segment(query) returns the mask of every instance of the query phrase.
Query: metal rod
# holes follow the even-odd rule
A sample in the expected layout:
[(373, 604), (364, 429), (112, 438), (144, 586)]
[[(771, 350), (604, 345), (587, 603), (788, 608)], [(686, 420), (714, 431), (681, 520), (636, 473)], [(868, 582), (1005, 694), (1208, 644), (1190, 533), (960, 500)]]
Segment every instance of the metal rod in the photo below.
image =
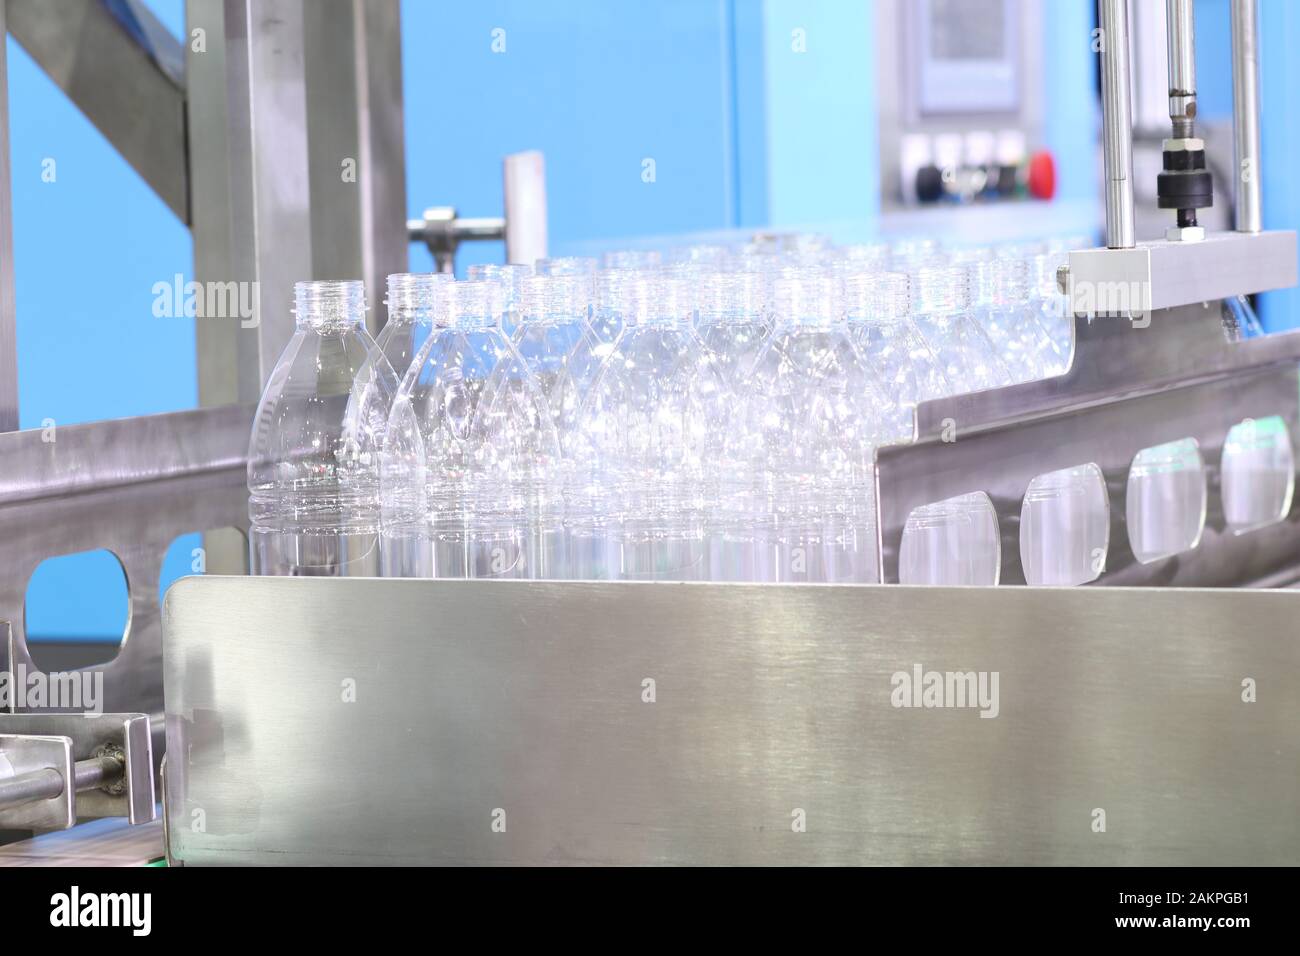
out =
[(50, 767), (17, 775), (0, 781), (0, 810), (7, 810), (29, 803), (57, 798), (63, 792), (64, 782), (60, 772)]
[(1106, 179), (1106, 240), (1108, 248), (1130, 248), (1134, 246), (1134, 204), (1132, 180), (1132, 144), (1131, 89), (1127, 0), (1099, 0), (1099, 9), (1105, 175)]
[[(51, 768), (43, 768), (0, 780), (0, 810), (12, 809), (25, 804), (59, 797), (64, 792), (64, 779), (58, 770)], [(96, 789), (121, 777), (124, 771), (123, 762), (111, 756), (97, 756), (74, 763), (74, 784), (76, 793)]]
[(1258, 48), (1256, 0), (1231, 0), (1231, 19), (1235, 172), (1235, 229), (1240, 232), (1256, 233), (1262, 230), (1259, 110)]
[(1192, 0), (1166, 0), (1169, 95), (1169, 115), (1172, 121), (1174, 138), (1188, 138), (1194, 136), (1194, 122), (1197, 110), (1196, 98), (1194, 20)]

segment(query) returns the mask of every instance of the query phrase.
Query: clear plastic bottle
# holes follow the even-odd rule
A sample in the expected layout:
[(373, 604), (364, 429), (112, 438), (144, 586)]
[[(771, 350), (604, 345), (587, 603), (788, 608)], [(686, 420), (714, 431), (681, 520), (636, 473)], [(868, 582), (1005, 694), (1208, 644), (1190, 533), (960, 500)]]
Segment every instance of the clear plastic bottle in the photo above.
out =
[(970, 283), (967, 269), (959, 265), (920, 270), (910, 276), (911, 318), (938, 361), (945, 377), (956, 394), (1009, 385), (1012, 378), (995, 347), (977, 321), (971, 309)]
[(532, 268), (520, 264), (478, 263), (469, 266), (466, 272), (467, 279), (474, 281), (489, 281), (497, 283), (502, 289), (503, 298), (500, 325), (507, 338), (512, 337), (519, 320), (519, 312), (522, 302), (522, 284), (524, 279), (534, 274)]
[(772, 331), (772, 319), (766, 299), (766, 277), (755, 272), (716, 272), (703, 275), (695, 285), (694, 295), (697, 306), (695, 325), (696, 331), (718, 370), (728, 394), (738, 391), (751, 371), (759, 351)]
[(846, 276), (843, 280), (845, 314), (855, 343), (866, 362), (899, 411), (898, 436), (900, 440), (910, 440), (914, 433), (914, 410), (919, 403), (948, 395), (954, 392), (937, 359), (909, 316), (909, 279), (903, 273), (881, 272), (876, 274)]
[(1054, 374), (1060, 359), (1056, 346), (1039, 319), (1039, 312), (1030, 296), (1030, 266), (1024, 259), (1008, 258), (988, 258), (969, 265), (971, 284), (975, 292), (975, 315), (981, 327), (995, 347), (1013, 382), (1027, 382)]
[(397, 382), (390, 365), (364, 327), (364, 284), (359, 281), (314, 281), (295, 284), (296, 331), (277, 362), (259, 404), (251, 435), (247, 467), (250, 521), (250, 566), (252, 573), (269, 575), (372, 576), (379, 572), (380, 530), (379, 450)]
[(721, 431), (724, 414), (722, 382), (692, 328), (693, 309), (687, 285), (678, 279), (639, 275), (625, 278), (607, 304), (626, 324), (609, 358), (602, 364), (582, 406), (568, 504), (569, 533), (573, 548), (571, 573), (577, 577), (643, 580), (702, 580), (709, 576), (704, 532), (711, 505), (705, 476), (709, 455)]
[(498, 326), (505, 299), (499, 284), (487, 280), (446, 284), (443, 295), (446, 326), (434, 330), (394, 399), (387, 432), (382, 471), (385, 538), (385, 573), (394, 576), (459, 577), (522, 577), (548, 575), (549, 571), (538, 563), (548, 544), (544, 522), (555, 519), (559, 489), (550, 489), (551, 472), (559, 457), (558, 441), (538, 385)]
[(398, 273), (387, 276), (387, 296), (385, 302), (388, 312), (388, 320), (376, 338), (377, 344), (388, 360), (400, 383), (436, 322), (437, 289), (442, 283), (452, 281), (452, 275), (441, 273)]
[(776, 279), (772, 289), (775, 330), (761, 350), (743, 394), (735, 398), (727, 430), (724, 457), (729, 480), (721, 496), (730, 538), (726, 546), (732, 557), (729, 579), (793, 582), (871, 582), (879, 580), (874, 497), (874, 448), (893, 433), (898, 414), (876, 385), (860, 352), (853, 346), (834, 279), (820, 270)]

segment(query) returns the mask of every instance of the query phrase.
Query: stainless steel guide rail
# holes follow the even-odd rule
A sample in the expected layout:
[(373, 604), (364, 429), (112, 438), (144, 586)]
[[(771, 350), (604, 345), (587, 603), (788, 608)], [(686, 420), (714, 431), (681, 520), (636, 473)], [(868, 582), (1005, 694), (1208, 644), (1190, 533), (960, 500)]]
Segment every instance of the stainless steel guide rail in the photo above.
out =
[[(1300, 687), (1299, 592), (1234, 590), (973, 588), (575, 583), (228, 577), (183, 579), (166, 600), (167, 828), (173, 862), (204, 864), (803, 864), (1294, 864), (1300, 857)], [(917, 670), (985, 675), (984, 706), (973, 689), (961, 707), (900, 707), (899, 686)]]

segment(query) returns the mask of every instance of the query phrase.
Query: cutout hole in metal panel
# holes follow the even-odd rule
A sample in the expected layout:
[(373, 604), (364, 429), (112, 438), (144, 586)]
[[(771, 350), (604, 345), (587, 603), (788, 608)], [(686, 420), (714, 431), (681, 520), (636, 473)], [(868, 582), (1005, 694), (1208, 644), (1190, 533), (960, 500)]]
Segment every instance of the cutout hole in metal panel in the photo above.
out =
[(1140, 563), (1146, 564), (1193, 549), (1199, 543), (1206, 517), (1206, 477), (1204, 465), (1196, 439), (1185, 438), (1140, 450), (1132, 461), (1127, 482), (1126, 513), (1129, 540), (1133, 554)]

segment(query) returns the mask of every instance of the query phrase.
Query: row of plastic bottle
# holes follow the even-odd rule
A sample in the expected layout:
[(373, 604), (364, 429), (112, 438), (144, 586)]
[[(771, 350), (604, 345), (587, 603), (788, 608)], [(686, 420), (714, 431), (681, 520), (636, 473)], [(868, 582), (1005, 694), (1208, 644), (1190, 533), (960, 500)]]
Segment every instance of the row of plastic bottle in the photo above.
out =
[(522, 266), (474, 266), (467, 282), (425, 273), (389, 276), (386, 324), (376, 341), (366, 332), (364, 290), (360, 281), (306, 281), (296, 286), (296, 333), (272, 374), (254, 424), (248, 462), (253, 573), (552, 579), (867, 582), (879, 579), (873, 455), (882, 443), (912, 440), (914, 407), (923, 400), (1060, 374), (1070, 363), (1072, 328), (1053, 285), (1062, 247), (941, 248), (932, 241), (837, 248), (815, 238), (790, 237), (738, 247), (695, 247), (670, 253), (613, 253), (603, 259), (555, 259)]

